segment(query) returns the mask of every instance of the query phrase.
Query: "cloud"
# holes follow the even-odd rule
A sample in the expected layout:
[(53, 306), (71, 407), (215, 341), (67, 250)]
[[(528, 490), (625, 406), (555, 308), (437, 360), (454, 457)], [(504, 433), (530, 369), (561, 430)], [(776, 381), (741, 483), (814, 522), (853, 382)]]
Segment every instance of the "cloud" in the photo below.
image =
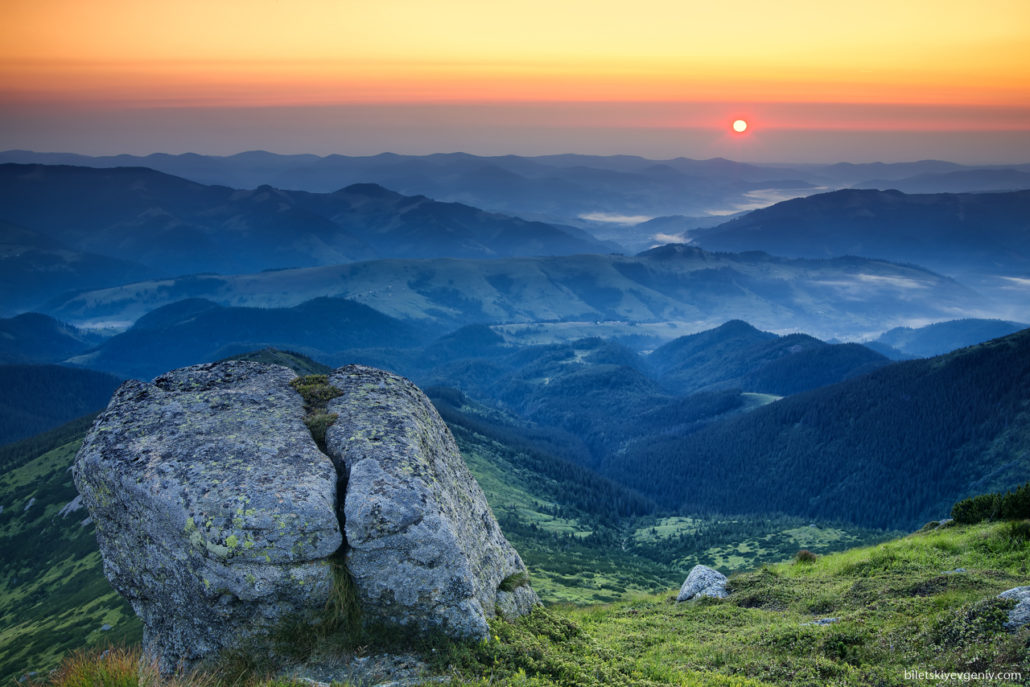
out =
[(589, 221), (630, 225), (637, 224), (654, 219), (654, 216), (644, 215), (622, 215), (610, 213), (598, 212), (579, 214), (579, 218)]
[(929, 288), (929, 284), (913, 279), (894, 276), (890, 276), (866, 274), (858, 274), (857, 279), (862, 282), (873, 285), (891, 287), (903, 289), (925, 289)]
[(1023, 288), (1030, 287), (1030, 278), (1012, 277), (1002, 276), (1001, 279), (1008, 281), (1012, 285), (1002, 288)]

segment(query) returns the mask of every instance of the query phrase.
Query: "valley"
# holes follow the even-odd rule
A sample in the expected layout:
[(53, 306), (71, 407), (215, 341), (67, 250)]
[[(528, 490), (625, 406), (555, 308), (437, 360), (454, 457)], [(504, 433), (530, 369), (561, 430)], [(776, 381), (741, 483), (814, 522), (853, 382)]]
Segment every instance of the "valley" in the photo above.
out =
[[(306, 375), (355, 362), (401, 373), (423, 388), (449, 428), (505, 534), (525, 561), (546, 610), (524, 624), (496, 629), (506, 646), (460, 660), (496, 659), (506, 680), (526, 670), (543, 684), (576, 684), (520, 662), (515, 649), (528, 642), (561, 663), (584, 647), (535, 633), (552, 623), (591, 635), (627, 628), (626, 639), (592, 639), (612, 654), (594, 668), (630, 685), (698, 680), (697, 684), (782, 684), (787, 670), (808, 685), (835, 676), (865, 684), (883, 679), (891, 662), (874, 647), (908, 626), (891, 615), (907, 608), (937, 628), (993, 592), (1027, 580), (1015, 561), (1026, 548), (993, 525), (898, 538), (949, 515), (953, 503), (973, 495), (1015, 489), (1030, 476), (1030, 356), (1026, 193), (1005, 187), (1027, 170), (976, 170), (937, 165), (781, 167), (708, 161), (556, 156), (543, 158), (270, 156), (59, 159), (0, 153), (0, 322), (0, 548), (11, 552), (0, 569), (0, 678), (50, 668), (74, 648), (140, 641), (141, 624), (104, 579), (94, 533), (68, 469), (93, 417), (124, 379), (150, 379), (173, 368), (230, 358), (282, 364)], [(718, 568), (744, 593), (731, 603), (670, 607), (664, 597), (696, 563)], [(763, 632), (781, 638), (746, 667), (724, 657), (730, 640), (670, 642), (682, 622), (746, 642)], [(1012, 643), (983, 633), (947, 645), (949, 666), (974, 666), (968, 652), (982, 644), (1004, 658)], [(763, 188), (798, 198), (714, 222), (706, 210), (743, 203)], [(845, 617), (837, 645), (795, 625), (804, 618), (833, 612)], [(837, 188), (883, 178), (915, 190), (942, 185), (933, 195)], [(902, 592), (901, 568), (933, 587), (932, 608)], [(968, 584), (935, 582), (951, 564), (977, 566)], [(660, 218), (630, 226), (582, 218), (599, 214)], [(921, 635), (908, 656), (922, 656), (945, 639)], [(811, 572), (792, 560), (802, 548), (820, 557)], [(876, 584), (894, 601), (873, 609)], [(683, 657), (679, 668), (662, 667), (670, 651)], [(986, 553), (973, 537), (998, 540)], [(634, 641), (658, 647), (643, 656)]]

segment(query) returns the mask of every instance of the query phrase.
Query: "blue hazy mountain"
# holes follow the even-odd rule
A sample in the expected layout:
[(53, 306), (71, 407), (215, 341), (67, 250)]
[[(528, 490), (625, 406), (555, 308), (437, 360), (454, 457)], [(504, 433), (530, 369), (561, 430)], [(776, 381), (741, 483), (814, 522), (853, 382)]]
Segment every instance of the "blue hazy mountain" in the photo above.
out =
[[(47, 308), (46, 313), (74, 324), (108, 320), (133, 321), (151, 310), (187, 298), (204, 298), (223, 305), (287, 308), (323, 295), (355, 300), (389, 316), (445, 331), (475, 323), (625, 323), (691, 323), (694, 329), (717, 326), (729, 319), (743, 319), (762, 329), (806, 331), (822, 338), (866, 335), (909, 323), (913, 318), (950, 319), (957, 312), (975, 312), (987, 306), (984, 298), (952, 280), (916, 267), (865, 259), (803, 260), (776, 258), (763, 253), (712, 254), (691, 246), (669, 245), (634, 256), (590, 255), (484, 260), (389, 260), (231, 276), (203, 275), (141, 283), (77, 295)], [(655, 326), (641, 333), (670, 331)]]
[(1011, 334), (1027, 328), (1028, 324), (1001, 320), (963, 319), (936, 323), (918, 328), (902, 327), (891, 329), (867, 344), (871, 347), (894, 359), (919, 358), (930, 357), (943, 354), (954, 350)]
[(0, 365), (0, 445), (38, 434), (79, 417), (103, 409), (122, 380), (115, 376), (96, 371), (55, 365)]
[(715, 227), (693, 231), (690, 238), (705, 249), (730, 251), (765, 250), (780, 255), (809, 258), (856, 255), (921, 265), (947, 274), (1014, 275), (1030, 276), (1030, 232), (1026, 231), (1030, 217), (1030, 190), (1002, 193), (925, 194), (909, 195), (897, 191), (843, 190), (782, 202)]
[(857, 188), (891, 189), (913, 194), (924, 193), (959, 193), (1021, 190), (1030, 188), (1030, 171), (1011, 168), (999, 168), (995, 169), (964, 169), (948, 172), (923, 174), (897, 179), (871, 179), (853, 185)]
[(0, 154), (0, 162), (108, 167), (128, 166), (147, 167), (202, 183), (242, 188), (270, 185), (278, 188), (328, 193), (354, 183), (376, 183), (409, 195), (424, 195), (442, 200), (466, 203), (494, 211), (551, 221), (570, 222), (585, 214), (602, 213), (621, 215), (701, 215), (712, 209), (732, 207), (749, 201), (747, 194), (756, 190), (782, 189), (802, 194), (815, 186), (803, 174), (788, 168), (744, 164), (723, 159), (695, 160), (684, 158), (653, 160), (635, 156), (552, 155), (535, 157), (505, 156), (487, 157), (456, 153), (416, 156), (387, 153), (366, 157), (297, 155), (278, 155), (258, 150), (225, 157), (190, 154), (92, 157), (72, 154), (7, 151)]
[(1030, 380), (1030, 330), (933, 358), (895, 363), (856, 378), (789, 397), (687, 435), (659, 437), (633, 445), (610, 460), (603, 474), (642, 491), (665, 507), (740, 512), (781, 512), (808, 517), (837, 518), (872, 526), (915, 527), (929, 519), (944, 517), (956, 500), (974, 494), (1009, 489), (1024, 483), (1030, 467), (1030, 417), (1024, 412)]
[(171, 369), (201, 362), (209, 362), (259, 348), (270, 347), (317, 353), (331, 360), (336, 352), (378, 344), (401, 348), (412, 347), (429, 334), (358, 303), (344, 299), (318, 298), (290, 308), (258, 308), (224, 307), (202, 299), (184, 300), (161, 308), (140, 319), (127, 331), (108, 340), (94, 350), (72, 358), (73, 363), (130, 377), (148, 379)]
[(102, 341), (102, 337), (39, 313), (24, 313), (12, 318), (0, 319), (0, 364), (27, 363), (42, 363), (59, 362), (94, 347)]
[(777, 335), (760, 331), (743, 321), (731, 321), (715, 329), (676, 339), (653, 351), (646, 360), (657, 379), (667, 388), (681, 394), (732, 389), (783, 396), (830, 384), (866, 373), (888, 364), (889, 360), (884, 356), (858, 344), (830, 344), (804, 334)]
[(109, 168), (0, 164), (0, 206), (4, 219), (77, 250), (148, 265), (155, 277), (204, 272), (250, 272), (264, 269), (332, 264), (370, 258), (479, 257), (483, 258), (604, 252), (614, 249), (579, 230), (489, 213), (457, 203), (442, 203), (423, 197), (404, 196), (373, 184), (355, 184), (329, 194), (284, 191), (265, 185), (249, 191), (204, 185), (144, 168)]
[(153, 271), (137, 263), (73, 249), (61, 242), (39, 232), (0, 220), (0, 315), (13, 314), (38, 307), (49, 300), (79, 290), (100, 288), (119, 285), (153, 276)]

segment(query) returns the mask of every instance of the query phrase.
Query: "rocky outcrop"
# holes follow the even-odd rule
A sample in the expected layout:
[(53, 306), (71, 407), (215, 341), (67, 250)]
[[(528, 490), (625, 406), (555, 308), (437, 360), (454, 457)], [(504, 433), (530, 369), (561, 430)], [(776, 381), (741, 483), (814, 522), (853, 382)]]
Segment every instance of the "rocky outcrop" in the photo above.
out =
[(539, 601), (529, 585), (525, 565), (501, 532), (482, 491), (469, 472), (449, 431), (425, 395), (406, 379), (369, 367), (349, 366), (333, 372), (328, 381), (344, 393), (328, 403), (328, 410), (340, 417), (326, 432), (327, 451), (346, 473), (345, 528), (348, 545), (346, 564), (354, 582), (367, 621), (412, 626), (422, 630), (442, 630), (455, 637), (485, 637), (489, 632), (486, 621), (497, 614), (511, 618), (522, 614)]
[(677, 597), (677, 602), (703, 597), (725, 598), (729, 595), (725, 587), (727, 579), (725, 575), (713, 569), (703, 565), (695, 565), (689, 573), (683, 584)]
[(342, 537), (334, 509), (336, 474), (330, 459), (318, 451), (303, 420), (303, 403), (288, 383), (296, 375), (286, 368), (239, 362), (188, 367), (156, 378), (152, 384), (130, 381), (121, 386), (84, 441), (74, 463), (74, 481), (93, 518), (106, 575), (115, 589), (127, 598), (144, 623), (144, 643), (167, 670), (180, 663), (186, 665), (266, 631), (291, 614), (314, 618), (327, 602), (333, 575), (326, 559), (341, 547)]
[(520, 557), (503, 537), (479, 487), (466, 468), (449, 432), (424, 395), (407, 380), (372, 368), (344, 367), (329, 378), (343, 394), (329, 404), (339, 418), (326, 435), (329, 457), (319, 449), (305, 423), (305, 403), (290, 383), (297, 376), (285, 367), (244, 362), (224, 362), (175, 370), (148, 383), (125, 382), (95, 423), (74, 462), (74, 480), (95, 523), (106, 576), (144, 621), (144, 646), (159, 657), (163, 670), (191, 665), (226, 648), (245, 645), (287, 622), (327, 623), (327, 602), (346, 562), (364, 622), (443, 631), (455, 637), (486, 637), (486, 620), (498, 613), (512, 618), (537, 603)]
[(1030, 624), (1030, 586), (1023, 586), (1010, 589), (1000, 594), (999, 598), (1016, 600), (1017, 605), (1009, 611), (1008, 620), (1005, 625), (1007, 629), (1014, 631)]

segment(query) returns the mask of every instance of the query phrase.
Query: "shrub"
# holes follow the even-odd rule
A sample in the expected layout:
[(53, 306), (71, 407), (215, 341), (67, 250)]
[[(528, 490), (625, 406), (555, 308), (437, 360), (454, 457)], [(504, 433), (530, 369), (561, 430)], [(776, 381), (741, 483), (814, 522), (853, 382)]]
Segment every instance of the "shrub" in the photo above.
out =
[(795, 555), (795, 562), (801, 564), (809, 564), (813, 563), (818, 559), (818, 555), (806, 549), (800, 549)]
[(999, 512), (1000, 518), (1013, 520), (1024, 519), (1030, 519), (1030, 481), (1012, 491), (1007, 493), (1002, 497)]
[(1030, 481), (1012, 491), (1003, 494), (999, 493), (990, 493), (971, 497), (958, 502), (952, 507), (952, 516), (956, 522), (967, 524), (973, 524), (987, 520), (1003, 519), (1008, 520), (1014, 520), (1030, 518)]
[(142, 684), (153, 684), (157, 675), (156, 665), (141, 660), (141, 653), (138, 648), (128, 649), (116, 646), (99, 653), (84, 651), (76, 651), (65, 658), (57, 669), (47, 681), (48, 687), (138, 687)]
[(1018, 547), (1030, 542), (1030, 520), (1023, 520), (1011, 522), (1008, 527), (1007, 536), (1011, 544)]
[(998, 516), (1001, 499), (1000, 494), (992, 493), (971, 497), (958, 502), (952, 507), (952, 517), (957, 522), (965, 524), (974, 524), (985, 520), (994, 519)]

